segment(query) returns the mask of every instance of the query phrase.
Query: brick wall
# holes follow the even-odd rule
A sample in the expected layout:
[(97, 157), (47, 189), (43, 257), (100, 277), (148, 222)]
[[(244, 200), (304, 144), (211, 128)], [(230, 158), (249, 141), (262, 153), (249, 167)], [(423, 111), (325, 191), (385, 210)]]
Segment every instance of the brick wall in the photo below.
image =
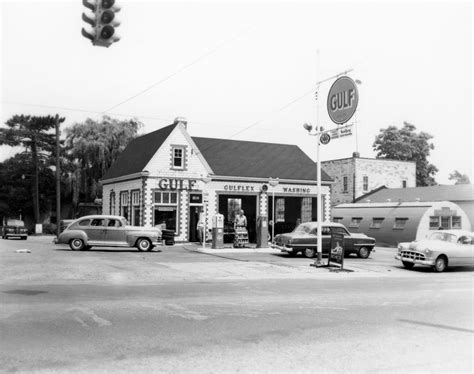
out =
[[(351, 203), (355, 199), (379, 187), (384, 185), (389, 188), (402, 188), (404, 179), (406, 182), (406, 187), (416, 187), (416, 166), (415, 162), (411, 162), (392, 160), (362, 158), (354, 157), (343, 159), (326, 161), (322, 162), (322, 167), (325, 172), (334, 179), (334, 183), (331, 187), (331, 197), (332, 205), (337, 205), (343, 203)], [(347, 190), (343, 188), (343, 178), (347, 176)], [(367, 177), (367, 189), (364, 189), (364, 177)]]

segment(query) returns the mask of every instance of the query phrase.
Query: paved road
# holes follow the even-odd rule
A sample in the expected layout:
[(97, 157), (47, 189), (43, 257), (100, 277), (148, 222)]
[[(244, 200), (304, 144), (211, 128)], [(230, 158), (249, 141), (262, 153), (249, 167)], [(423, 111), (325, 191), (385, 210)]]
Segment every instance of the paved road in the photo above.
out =
[[(53, 373), (76, 372), (257, 372), (472, 372), (473, 326), (472, 268), (437, 274), (427, 270), (407, 271), (392, 261), (393, 249), (379, 249), (370, 260), (348, 259), (355, 271), (351, 273), (335, 273), (309, 266), (311, 260), (264, 253), (204, 254), (182, 247), (165, 248), (157, 253), (107, 250), (84, 252), (59, 251), (42, 237), (26, 241), (0, 241), (0, 325), (1, 345), (0, 366), (4, 372), (42, 372)], [(15, 253), (25, 247), (31, 248), (31, 253)]]

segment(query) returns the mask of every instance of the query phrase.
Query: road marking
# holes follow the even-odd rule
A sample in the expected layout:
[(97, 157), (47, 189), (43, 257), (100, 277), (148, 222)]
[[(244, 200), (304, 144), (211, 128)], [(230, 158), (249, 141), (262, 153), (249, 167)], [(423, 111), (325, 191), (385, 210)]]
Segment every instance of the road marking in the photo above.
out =
[(71, 308), (66, 311), (74, 313), (74, 319), (78, 322), (84, 327), (90, 327), (94, 326), (94, 324), (100, 327), (111, 326), (112, 324), (111, 322), (105, 319), (98, 316), (92, 309), (80, 307), (75, 308)]

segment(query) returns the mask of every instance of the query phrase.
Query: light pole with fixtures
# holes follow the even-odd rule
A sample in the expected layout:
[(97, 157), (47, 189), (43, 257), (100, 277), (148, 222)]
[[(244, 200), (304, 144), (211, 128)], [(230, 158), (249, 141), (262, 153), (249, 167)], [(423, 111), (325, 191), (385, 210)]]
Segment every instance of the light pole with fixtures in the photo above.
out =
[(322, 227), (321, 223), (322, 219), (321, 200), (321, 172), (320, 153), (319, 151), (321, 142), (320, 141), (320, 136), (324, 131), (323, 127), (315, 128), (313, 132), (313, 126), (307, 123), (302, 126), (308, 131), (309, 135), (317, 137), (317, 150), (316, 154), (317, 174), (317, 259), (314, 265), (317, 267), (323, 266), (322, 261)]
[(272, 243), (274, 240), (274, 236), (275, 218), (275, 188), (279, 183), (279, 178), (271, 178), (270, 176), (269, 181), (269, 183), (272, 188)]

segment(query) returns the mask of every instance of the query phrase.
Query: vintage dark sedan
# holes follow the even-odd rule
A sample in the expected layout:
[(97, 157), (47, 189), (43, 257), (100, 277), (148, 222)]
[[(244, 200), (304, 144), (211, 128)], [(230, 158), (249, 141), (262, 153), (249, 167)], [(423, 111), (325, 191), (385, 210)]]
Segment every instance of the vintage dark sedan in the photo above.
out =
[(28, 236), (28, 231), (25, 226), (24, 221), (17, 219), (4, 219), (2, 230), (2, 239), (7, 239), (13, 237), (21, 238), (22, 240), (26, 240)]
[[(276, 235), (271, 247), (278, 249), (291, 255), (295, 255), (301, 253), (306, 257), (311, 258), (315, 256), (317, 252), (317, 222), (307, 222), (299, 225), (290, 233)], [(375, 239), (361, 233), (350, 233), (345, 226), (339, 223), (324, 222), (322, 225), (322, 253), (325, 254), (329, 253), (332, 233), (340, 233), (344, 235), (344, 251), (346, 255), (355, 253), (359, 258), (368, 258), (375, 245)]]
[(149, 228), (137, 226), (130, 226), (125, 218), (120, 216), (94, 215), (79, 218), (68, 225), (55, 241), (56, 244), (68, 244), (72, 250), (80, 250), (89, 249), (93, 246), (110, 247), (135, 247), (142, 251), (150, 251), (154, 246), (162, 244), (162, 231), (158, 228)]
[(432, 232), (427, 239), (417, 241), (400, 243), (398, 246), (398, 252), (394, 259), (400, 260), (405, 268), (410, 269), (417, 265), (431, 266), (437, 272), (442, 272), (449, 266), (474, 266), (474, 233), (463, 230), (439, 230)]

